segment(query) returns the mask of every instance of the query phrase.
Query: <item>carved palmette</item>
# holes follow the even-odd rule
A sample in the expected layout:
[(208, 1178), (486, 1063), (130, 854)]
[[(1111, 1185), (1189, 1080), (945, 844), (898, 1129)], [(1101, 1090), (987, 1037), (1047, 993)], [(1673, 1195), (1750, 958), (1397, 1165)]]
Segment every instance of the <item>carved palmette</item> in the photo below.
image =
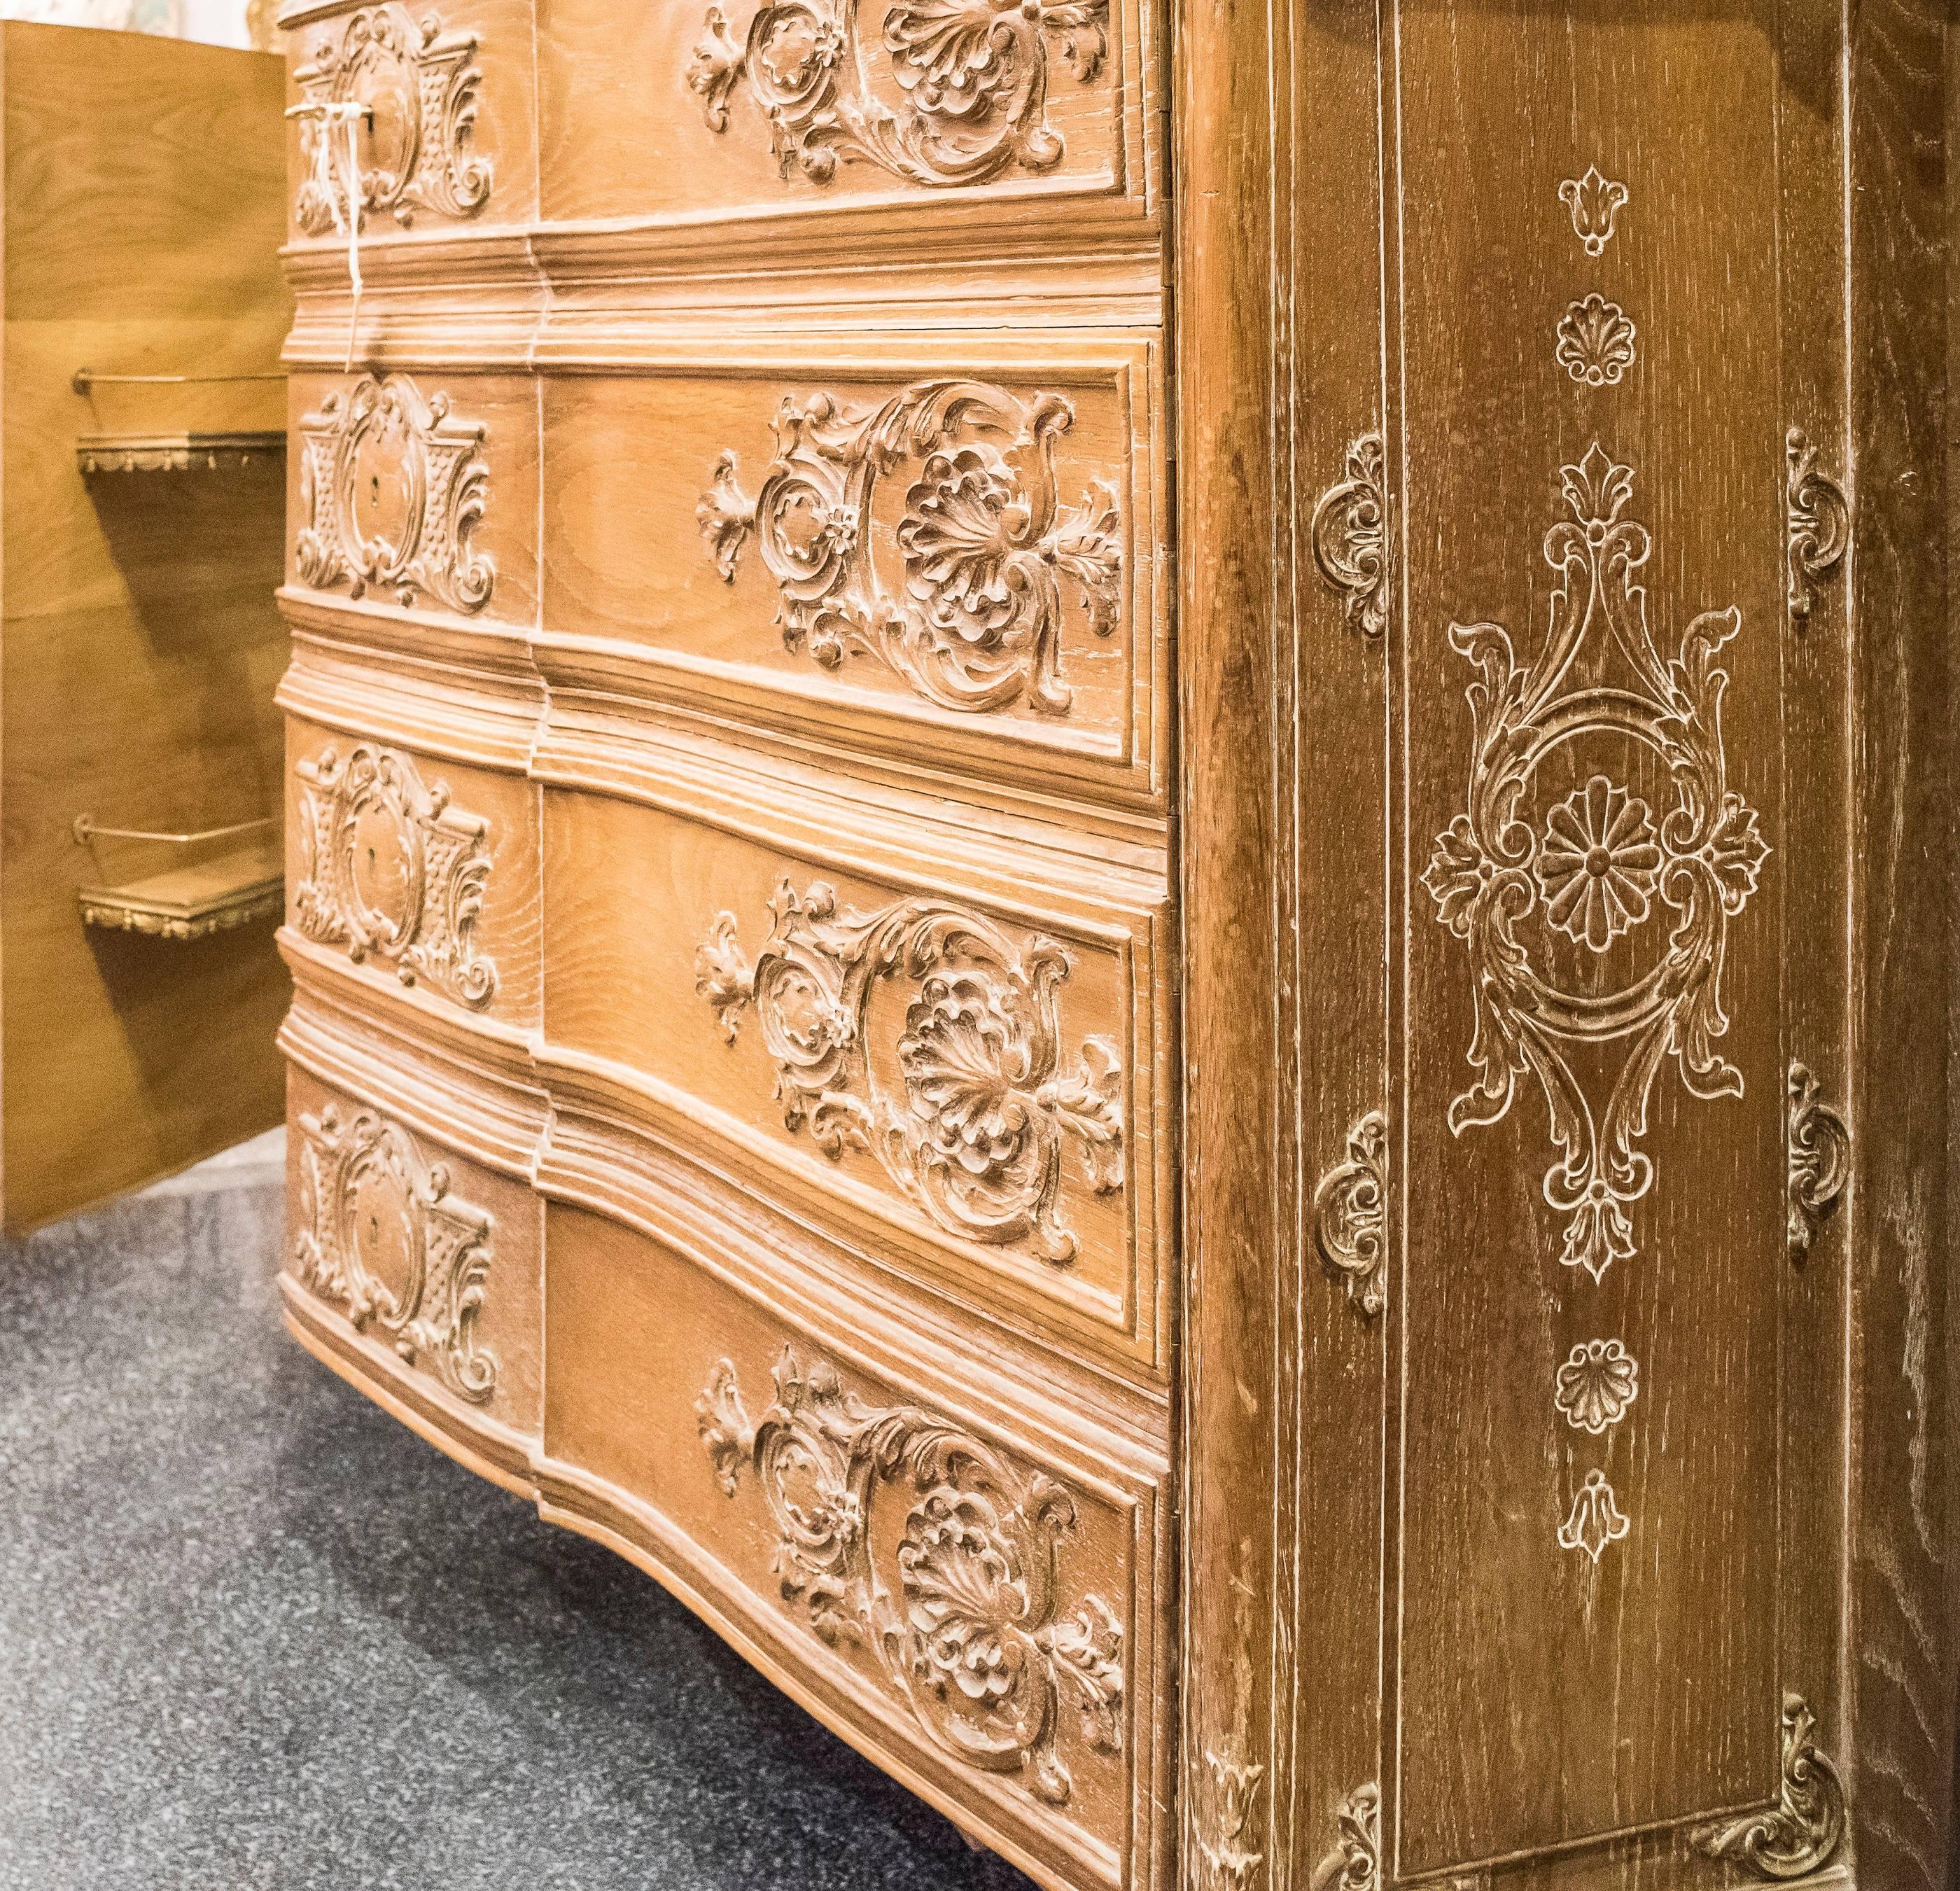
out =
[[(722, 1491), (735, 1497), (744, 1467), (752, 1467), (779, 1533), (775, 1564), (784, 1597), (807, 1612), (811, 1630), (829, 1646), (866, 1648), (928, 1734), (954, 1758), (988, 1772), (1022, 1774), (1038, 1797), (1055, 1805), (1069, 1800), (1074, 1781), (1055, 1743), (1062, 1708), (1073, 1708), (1083, 1740), (1099, 1753), (1120, 1752), (1125, 1689), (1122, 1625), (1108, 1603), (1092, 1593), (1063, 1614), (1058, 1552), (1076, 1520), (1076, 1502), (1065, 1488), (1039, 1474), (1025, 1475), (969, 1432), (917, 1408), (871, 1408), (842, 1388), (834, 1367), (784, 1351), (775, 1372), (775, 1402), (758, 1425), (749, 1422), (731, 1361), (720, 1361), (695, 1404), (698, 1426)], [(895, 1549), (877, 1520), (886, 1504), (905, 1507)]]
[(299, 424), (304, 453), (300, 514), (304, 521), (296, 543), (297, 572), (303, 584), (323, 591), (344, 585), (357, 600), (374, 587), (412, 608), (426, 592), (458, 612), (473, 615), (487, 605), (495, 585), (494, 562), (475, 549), (471, 539), (488, 502), (488, 469), (480, 450), (485, 429), (453, 418), (449, 396), (440, 391), (425, 399), (409, 377), (394, 374), (381, 379), (364, 376), (349, 389), (331, 393)]
[[(297, 1119), (301, 1141), (292, 1258), (294, 1276), (310, 1291), (341, 1306), (357, 1330), (377, 1329), (407, 1364), (427, 1365), (451, 1392), (471, 1404), (485, 1403), (495, 1389), (498, 1367), (495, 1355), (477, 1343), (476, 1329), (491, 1266), (492, 1218), (451, 1195), (447, 1167), (425, 1162), (414, 1138), (397, 1125), (364, 1110), (348, 1119), (330, 1105), (319, 1114)], [(398, 1288), (387, 1284), (373, 1265), (368, 1243), (383, 1240), (397, 1234), (407, 1276)]]
[[(784, 400), (775, 420), (779, 452), (754, 499), (741, 491), (735, 456), (722, 454), (696, 511), (706, 543), (724, 578), (732, 582), (752, 532), (779, 593), (776, 619), (786, 645), (834, 668), (853, 653), (877, 658), (931, 703), (965, 712), (997, 710), (1022, 702), (1042, 715), (1066, 715), (1073, 697), (1058, 673), (1064, 578), (1080, 594), (1094, 633), (1108, 636), (1117, 625), (1122, 558), (1120, 514), (1114, 492), (1102, 487), (1071, 508), (1059, 501), (1055, 443), (1073, 425), (1073, 408), (1060, 396), (1042, 393), (1027, 403), (981, 382), (942, 380), (917, 384), (877, 406), (846, 407), (827, 394)], [(873, 508), (881, 480), (908, 462), (917, 467), (896, 533), (903, 577), (888, 584), (873, 561)]]
[[(310, 59), (294, 73), (304, 106), (315, 108), (299, 119), (304, 177), (295, 203), (298, 221), (307, 234), (321, 237), (344, 228), (372, 210), (409, 226), (418, 207), (457, 219), (476, 215), (488, 201), (493, 176), (490, 161), (470, 149), (482, 75), (474, 60), (478, 43), (473, 34), (446, 33), (434, 13), (414, 16), (400, 4), (362, 8), (318, 38)], [(358, 149), (364, 158), (353, 184), (359, 199), (349, 216), (346, 166), (335, 145), (345, 135), (342, 123), (319, 108), (349, 105), (367, 107)]]
[[(301, 786), (300, 816), (303, 874), (294, 894), (294, 921), (302, 934), (323, 944), (342, 945), (357, 963), (372, 956), (392, 963), (404, 985), (425, 980), (463, 1004), (479, 1011), (491, 1003), (498, 982), (495, 964), (477, 949), (476, 934), (491, 868), (487, 821), (453, 808), (446, 783), (425, 786), (412, 759), (400, 752), (362, 743), (343, 758), (331, 748), (295, 767)], [(378, 860), (378, 850), (363, 845), (363, 826), (382, 823), (390, 841), (389, 886), (360, 870), (361, 855)]]
[[(1077, 1144), (1093, 1189), (1106, 1194), (1124, 1185), (1122, 1070), (1113, 1044), (1090, 1036), (1074, 1062), (1064, 1064), (1058, 996), (1071, 964), (1059, 944), (1037, 937), (1020, 948), (981, 915), (938, 900), (905, 899), (874, 913), (839, 912), (833, 890), (819, 882), (800, 896), (786, 881), (772, 902), (773, 931), (752, 966), (739, 949), (735, 915), (721, 914), (697, 955), (697, 985), (733, 1043), (744, 1011), (754, 1007), (777, 1072), (776, 1094), (791, 1130), (807, 1130), (833, 1160), (850, 1148), (870, 1151), (905, 1193), (950, 1233), (997, 1246), (1030, 1240), (1042, 1259), (1061, 1265), (1075, 1256), (1076, 1239), (1057, 1217), (1064, 1143)], [(896, 978), (913, 988), (895, 1053), (903, 1094), (886, 1097), (875, 1084), (865, 1031), (873, 985)]]

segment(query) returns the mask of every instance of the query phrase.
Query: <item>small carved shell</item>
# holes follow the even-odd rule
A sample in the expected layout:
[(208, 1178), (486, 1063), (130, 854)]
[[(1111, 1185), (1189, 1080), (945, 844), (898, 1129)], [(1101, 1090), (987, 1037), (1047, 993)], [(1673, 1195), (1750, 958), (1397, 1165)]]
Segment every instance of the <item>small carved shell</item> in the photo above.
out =
[(1572, 1427), (1599, 1436), (1618, 1423), (1637, 1396), (1638, 1364), (1618, 1340), (1595, 1340), (1576, 1345), (1557, 1374), (1555, 1403)]
[(1592, 387), (1618, 384), (1636, 361), (1636, 326), (1621, 307), (1595, 293), (1572, 304), (1557, 327), (1557, 360), (1575, 382)]

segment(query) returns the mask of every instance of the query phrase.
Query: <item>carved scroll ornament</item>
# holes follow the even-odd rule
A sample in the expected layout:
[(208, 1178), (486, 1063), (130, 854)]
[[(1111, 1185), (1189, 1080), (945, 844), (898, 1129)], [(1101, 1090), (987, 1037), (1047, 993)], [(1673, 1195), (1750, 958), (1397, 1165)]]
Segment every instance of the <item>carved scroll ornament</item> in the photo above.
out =
[(1792, 1258), (1800, 1261), (1809, 1252), (1819, 1225), (1835, 1208), (1850, 1175), (1850, 1132), (1842, 1115), (1822, 1100), (1822, 1085), (1806, 1064), (1793, 1061), (1787, 1078), (1787, 1242)]
[[(752, 1468), (779, 1533), (775, 1562), (784, 1597), (807, 1609), (812, 1631), (828, 1645), (865, 1647), (928, 1735), (956, 1759), (991, 1772), (1025, 1775), (1032, 1791), (1052, 1805), (1068, 1802), (1074, 1781), (1056, 1746), (1062, 1706), (1074, 1709), (1083, 1737), (1096, 1752), (1120, 1752), (1125, 1682), (1122, 1623), (1101, 1597), (1085, 1594), (1071, 1613), (1061, 1614), (1058, 1549), (1077, 1518), (1070, 1492), (1040, 1474), (1023, 1475), (988, 1445), (947, 1421), (912, 1407), (871, 1408), (842, 1389), (834, 1367), (785, 1351), (775, 1372), (775, 1402), (758, 1424), (750, 1424), (730, 1361), (720, 1361), (695, 1405), (700, 1430), (723, 1491), (736, 1496), (744, 1466)], [(905, 1507), (902, 1525), (880, 1528), (886, 1505)]]
[[(374, 1327), (386, 1335), (406, 1363), (427, 1364), (450, 1391), (469, 1403), (482, 1404), (492, 1396), (499, 1368), (495, 1355), (477, 1345), (476, 1328), (492, 1263), (490, 1215), (451, 1196), (447, 1167), (425, 1162), (413, 1138), (397, 1125), (367, 1111), (347, 1119), (331, 1105), (316, 1116), (301, 1116), (300, 1176), (292, 1258), (295, 1277), (310, 1291), (342, 1304), (357, 1331)], [(393, 1286), (383, 1275), (399, 1270), (403, 1277)]]
[[(1070, 508), (1058, 500), (1055, 443), (1074, 424), (1071, 404), (1052, 393), (1023, 403), (999, 388), (969, 380), (918, 383), (877, 406), (846, 407), (827, 394), (784, 400), (775, 421), (778, 453), (754, 499), (740, 490), (735, 455), (724, 454), (697, 510), (705, 540), (725, 580), (735, 581), (742, 549), (752, 532), (779, 594), (776, 620), (786, 645), (834, 669), (851, 652), (876, 657), (928, 701), (957, 712), (995, 711), (1023, 702), (1042, 715), (1065, 715), (1073, 697), (1057, 673), (1064, 580), (1079, 591), (1095, 634), (1107, 637), (1116, 628), (1122, 559), (1120, 515), (1115, 492), (1102, 485)], [(917, 466), (896, 533), (903, 579), (889, 586), (874, 565), (872, 513), (881, 481), (908, 461)]]
[(1817, 469), (1818, 451), (1801, 429), (1792, 428), (1786, 438), (1788, 556), (1788, 613), (1801, 629), (1815, 609), (1818, 586), (1841, 565), (1850, 543), (1850, 504), (1841, 485)]
[(1830, 1864), (1845, 1836), (1846, 1813), (1843, 1788), (1835, 1766), (1815, 1743), (1816, 1718), (1799, 1695), (1785, 1696), (1782, 1718), (1782, 1761), (1779, 1797), (1774, 1805), (1701, 1829), (1693, 1835), (1696, 1848), (1707, 1856), (1731, 1860), (1767, 1880), (1784, 1882), (1806, 1877)]
[(1382, 435), (1373, 432), (1354, 441), (1348, 448), (1344, 478), (1328, 489), (1317, 503), (1309, 536), (1317, 567), (1328, 585), (1344, 597), (1347, 619), (1373, 639), (1384, 635), (1390, 610), (1391, 552), (1384, 483), (1385, 450)]
[[(1561, 477), (1571, 519), (1551, 527), (1543, 553), (1557, 576), (1549, 636), (1535, 660), (1520, 664), (1506, 630), (1494, 623), (1452, 626), (1449, 641), (1478, 673), (1468, 692), (1474, 728), (1466, 807), (1440, 836), (1422, 881), (1468, 958), (1475, 1027), (1468, 1055), (1478, 1079), (1448, 1112), (1452, 1133), (1503, 1119), (1525, 1076), (1536, 1079), (1548, 1104), (1556, 1159), (1543, 1181), (1546, 1201), (1566, 1218), (1562, 1260), (1598, 1278), (1635, 1250), (1628, 1208), (1651, 1187), (1653, 1164), (1640, 1149), (1654, 1078), (1671, 1061), (1691, 1096), (1705, 1100), (1744, 1094), (1743, 1074), (1715, 1049), (1728, 1024), (1720, 997), (1729, 925), (1752, 899), (1768, 852), (1755, 810), (1731, 788), (1719, 711), (1727, 676), (1715, 660), (1742, 625), (1734, 608), (1695, 617), (1671, 661), (1662, 658), (1647, 623), (1646, 591), (1633, 580), (1650, 554), (1647, 530), (1628, 516), (1634, 475), (1596, 445)], [(1603, 773), (1532, 822), (1526, 801), (1541, 765), (1558, 750), (1597, 734), (1646, 747), (1664, 768), (1675, 803), (1659, 811)], [(1520, 928), (1531, 916), (1596, 955), (1647, 925), (1658, 904), (1670, 913), (1650, 967), (1605, 993), (1564, 989), (1536, 965)], [(1598, 1116), (1564, 1047), (1625, 1041), (1629, 1050)], [(1628, 673), (1626, 683), (1569, 680), (1582, 657), (1599, 671), (1609, 657)]]
[[(422, 207), (457, 219), (473, 216), (488, 202), (493, 176), (489, 161), (470, 150), (482, 72), (473, 62), (478, 41), (472, 34), (447, 34), (433, 13), (415, 18), (402, 5), (390, 4), (361, 10), (318, 40), (311, 59), (294, 74), (304, 107), (364, 107), (358, 210), (383, 213), (406, 227)], [(333, 140), (345, 136), (333, 119), (317, 110), (299, 119), (305, 179), (296, 201), (300, 228), (315, 237), (331, 234), (348, 221)]]
[[(1028, 1240), (1043, 1259), (1060, 1265), (1074, 1259), (1077, 1241), (1057, 1217), (1064, 1142), (1077, 1144), (1094, 1190), (1109, 1193), (1124, 1185), (1122, 1070), (1113, 1044), (1090, 1036), (1073, 1064), (1064, 1065), (1057, 997), (1071, 963), (1060, 944), (1039, 936), (1019, 948), (993, 924), (972, 912), (929, 899), (904, 899), (874, 913), (838, 912), (833, 890), (819, 882), (800, 896), (785, 882), (770, 904), (775, 926), (752, 966), (738, 949), (736, 917), (721, 914), (697, 957), (697, 985), (733, 1042), (744, 1011), (754, 1007), (777, 1072), (776, 1093), (791, 1131), (806, 1129), (833, 1160), (851, 1148), (872, 1153), (905, 1195), (952, 1234), (1004, 1246)], [(900, 1094), (887, 1096), (874, 1076), (866, 1027), (874, 986), (896, 978), (912, 988), (895, 1052)]]
[(458, 612), (473, 615), (488, 604), (495, 578), (492, 559), (476, 552), (469, 540), (488, 502), (488, 469), (480, 452), (485, 428), (453, 419), (449, 396), (440, 391), (425, 399), (412, 380), (398, 374), (381, 380), (364, 376), (349, 390), (331, 393), (299, 426), (304, 443), (301, 514), (305, 521), (296, 543), (296, 565), (301, 581), (318, 590), (344, 585), (357, 600), (374, 587), (412, 608), (425, 591)]
[(1386, 1304), (1386, 1119), (1379, 1111), (1364, 1117), (1348, 1132), (1346, 1159), (1324, 1175), (1315, 1192), (1312, 1224), (1317, 1246), (1326, 1265), (1344, 1281), (1348, 1298), (1366, 1320), (1379, 1315)]
[(306, 938), (344, 947), (356, 963), (371, 955), (391, 963), (404, 985), (424, 979), (471, 1010), (487, 1007), (497, 990), (497, 967), (477, 949), (476, 931), (491, 868), (487, 821), (453, 808), (446, 784), (425, 787), (411, 758), (396, 751), (361, 743), (343, 759), (332, 747), (295, 767), (302, 785), (300, 813), (304, 872), (295, 895), (295, 923)]
[(1378, 1785), (1372, 1782), (1357, 1788), (1342, 1803), (1336, 1819), (1337, 1842), (1314, 1870), (1310, 1891), (1379, 1891), (1382, 1883), (1380, 1858), (1380, 1793)]
[(1064, 142), (1045, 116), (1052, 48), (1083, 84), (1095, 82), (1106, 65), (1109, 0), (902, 0), (884, 14), (880, 47), (898, 97), (896, 108), (876, 92), (858, 0), (763, 0), (739, 37), (721, 5), (710, 6), (688, 78), (715, 133), (727, 130), (730, 94), (743, 80), (770, 127), (772, 150), (784, 178), (797, 171), (818, 184), (832, 180), (839, 161), (867, 162), (913, 184), (941, 187), (981, 183), (1016, 167), (1036, 173), (1052, 170), (1064, 156)]

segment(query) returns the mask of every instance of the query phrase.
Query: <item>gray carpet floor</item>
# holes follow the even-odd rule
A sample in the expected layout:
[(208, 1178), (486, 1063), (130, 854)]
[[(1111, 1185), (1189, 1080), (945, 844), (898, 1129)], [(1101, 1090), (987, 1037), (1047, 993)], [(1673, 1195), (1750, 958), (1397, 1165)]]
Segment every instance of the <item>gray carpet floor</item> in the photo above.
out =
[(784, 1699), (657, 1586), (599, 1547), (542, 1524), (531, 1509), (459, 1469), (371, 1406), (285, 1337), (275, 1313), (279, 1194), (269, 1170), (252, 1165), (124, 1202), (0, 1250), (0, 1891), (288, 1891), (288, 1887), (536, 1891), (1029, 1891), (1027, 1880), (984, 1854)]

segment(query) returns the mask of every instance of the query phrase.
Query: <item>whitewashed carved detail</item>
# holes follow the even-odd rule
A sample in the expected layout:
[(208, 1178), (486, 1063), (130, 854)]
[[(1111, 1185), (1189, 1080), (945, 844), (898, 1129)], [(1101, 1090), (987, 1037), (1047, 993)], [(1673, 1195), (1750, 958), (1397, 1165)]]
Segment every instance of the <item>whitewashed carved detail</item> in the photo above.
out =
[(1815, 606), (1818, 585), (1839, 568), (1850, 545), (1851, 507), (1843, 487), (1818, 469), (1818, 450), (1801, 428), (1790, 428), (1786, 441), (1788, 582), (1787, 608), (1793, 622), (1803, 630)]
[(1593, 388), (1618, 385), (1637, 360), (1637, 328), (1620, 306), (1595, 293), (1572, 303), (1557, 327), (1556, 360), (1573, 381)]
[(1260, 1883), (1265, 1861), (1263, 1851), (1264, 1796), (1261, 1789), (1266, 1768), (1242, 1759), (1236, 1752), (1224, 1753), (1208, 1749), (1205, 1756), (1211, 1787), (1211, 1811), (1198, 1842), (1202, 1891), (1251, 1891)]
[(1631, 200), (1627, 186), (1605, 176), (1596, 165), (1591, 165), (1581, 178), (1565, 180), (1559, 186), (1558, 195), (1570, 212), (1573, 230), (1589, 256), (1602, 256), (1616, 233), (1616, 219)]
[(1822, 1084), (1806, 1065), (1794, 1060), (1789, 1067), (1787, 1090), (1787, 1235), (1790, 1254), (1799, 1262), (1808, 1254), (1820, 1225), (1835, 1209), (1850, 1176), (1851, 1132), (1844, 1117), (1823, 1100)]
[(1385, 1116), (1376, 1111), (1362, 1118), (1348, 1133), (1345, 1160), (1328, 1171), (1316, 1187), (1312, 1221), (1317, 1246), (1326, 1265), (1344, 1282), (1348, 1298), (1366, 1320), (1379, 1315), (1386, 1304), (1387, 1251), (1386, 1238), (1387, 1125)]
[(1589, 1472), (1576, 1495), (1568, 1517), (1558, 1533), (1561, 1547), (1586, 1555), (1596, 1566), (1607, 1547), (1627, 1536), (1631, 1525), (1619, 1510), (1614, 1491), (1604, 1472), (1596, 1469)]
[(1596, 1339), (1577, 1344), (1556, 1374), (1555, 1404), (1570, 1425), (1596, 1436), (1602, 1435), (1618, 1423), (1637, 1397), (1639, 1374), (1638, 1363), (1618, 1340)]
[(1696, 1848), (1707, 1856), (1729, 1860), (1769, 1881), (1789, 1881), (1807, 1877), (1831, 1864), (1843, 1842), (1847, 1826), (1843, 1784), (1835, 1765), (1816, 1743), (1816, 1718), (1801, 1695), (1787, 1694), (1782, 1714), (1782, 1756), (1779, 1795), (1774, 1804), (1699, 1829), (1692, 1836)]
[(1392, 556), (1385, 486), (1385, 449), (1382, 435), (1373, 432), (1352, 441), (1347, 451), (1344, 477), (1322, 494), (1311, 523), (1310, 540), (1317, 566), (1327, 584), (1344, 597), (1347, 619), (1373, 639), (1383, 635), (1389, 620)]
[(1313, 1871), (1309, 1891), (1380, 1891), (1382, 1880), (1380, 1853), (1380, 1794), (1378, 1784), (1370, 1781), (1350, 1794), (1336, 1814), (1336, 1842)]

